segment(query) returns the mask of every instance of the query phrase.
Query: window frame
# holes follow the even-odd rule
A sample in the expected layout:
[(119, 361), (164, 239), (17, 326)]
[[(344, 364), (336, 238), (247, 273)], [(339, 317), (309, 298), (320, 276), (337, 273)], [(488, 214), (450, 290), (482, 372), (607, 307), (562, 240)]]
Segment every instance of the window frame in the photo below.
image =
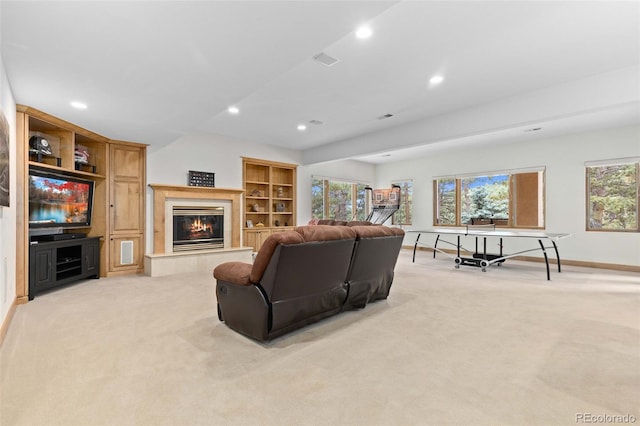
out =
[[(397, 221), (396, 216), (397, 216), (397, 212), (392, 215), (392, 224), (400, 226), (413, 226), (413, 179), (402, 179), (400, 180), (395, 180), (391, 182), (392, 186), (396, 185), (400, 186), (400, 206), (399, 211), (403, 209), (403, 205), (408, 209), (408, 213), (409, 221), (401, 223)], [(403, 184), (409, 183), (410, 198), (405, 192)]]
[[(442, 227), (461, 227), (469, 224), (462, 222), (462, 189), (461, 180), (476, 177), (484, 177), (504, 175), (508, 175), (508, 218), (507, 223), (496, 223), (496, 227), (505, 228), (546, 230), (546, 167), (542, 166), (509, 170), (471, 173), (436, 177), (433, 178), (433, 226)], [(538, 174), (538, 178), (536, 196), (536, 204), (538, 208), (538, 212), (543, 217), (536, 220), (542, 225), (519, 225), (515, 214), (517, 207), (514, 191), (516, 184), (516, 176), (534, 173)], [(439, 182), (446, 179), (454, 182), (455, 223), (439, 223), (440, 203)]]
[[(631, 157), (629, 158), (614, 159), (598, 161), (591, 161), (585, 162), (585, 232), (607, 232), (636, 233), (640, 232), (640, 157)], [(590, 168), (613, 166), (622, 166), (625, 165), (635, 165), (636, 193), (635, 201), (636, 203), (636, 227), (627, 229), (599, 228), (594, 228), (590, 226), (591, 220), (591, 195), (590, 172)]]
[[(313, 188), (314, 181), (321, 181), (323, 190), (322, 193), (322, 217), (320, 218), (314, 216), (313, 203), (313, 193), (311, 199), (312, 204), (311, 215), (311, 219), (334, 219), (329, 217), (330, 208), (329, 197), (331, 183), (350, 184), (351, 198), (351, 210), (353, 214), (351, 219), (346, 219), (347, 221), (354, 220), (361, 220), (357, 218), (358, 214), (358, 186), (368, 186), (368, 184), (360, 181), (356, 181), (349, 179), (325, 177), (326, 176), (311, 175), (311, 184)], [(366, 190), (364, 192), (365, 201), (364, 212), (364, 219), (368, 216), (370, 209), (370, 198)], [(340, 221), (344, 219), (336, 219)]]

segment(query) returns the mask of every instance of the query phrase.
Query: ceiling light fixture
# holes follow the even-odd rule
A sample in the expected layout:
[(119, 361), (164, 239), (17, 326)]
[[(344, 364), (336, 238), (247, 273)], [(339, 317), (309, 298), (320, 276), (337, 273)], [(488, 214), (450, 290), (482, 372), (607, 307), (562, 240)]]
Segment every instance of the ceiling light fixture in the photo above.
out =
[(370, 27), (366, 26), (362, 26), (357, 29), (355, 34), (358, 39), (366, 39), (371, 37), (372, 35), (372, 30)]
[(79, 101), (71, 101), (70, 104), (74, 108), (82, 110), (87, 109), (87, 104), (84, 103)]
[(297, 127), (298, 130), (301, 131), (305, 131), (307, 128), (307, 126), (303, 124), (299, 124)]
[(439, 75), (434, 75), (434, 76), (430, 78), (429, 83), (431, 85), (437, 85), (443, 82), (444, 79), (443, 76)]
[(235, 106), (229, 106), (227, 110), (230, 114), (234, 114), (235, 115), (239, 113), (239, 108)]

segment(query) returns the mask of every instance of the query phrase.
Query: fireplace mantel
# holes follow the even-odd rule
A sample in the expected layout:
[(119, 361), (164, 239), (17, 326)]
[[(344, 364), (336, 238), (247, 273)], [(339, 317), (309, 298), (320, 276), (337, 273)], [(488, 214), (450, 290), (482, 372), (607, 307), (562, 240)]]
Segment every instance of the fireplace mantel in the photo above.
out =
[(216, 188), (172, 185), (148, 184), (153, 190), (153, 254), (161, 254), (165, 253), (165, 205), (168, 199), (214, 200), (222, 200), (231, 202), (232, 219), (231, 248), (237, 248), (241, 247), (241, 239), (242, 221), (241, 206), (243, 189)]

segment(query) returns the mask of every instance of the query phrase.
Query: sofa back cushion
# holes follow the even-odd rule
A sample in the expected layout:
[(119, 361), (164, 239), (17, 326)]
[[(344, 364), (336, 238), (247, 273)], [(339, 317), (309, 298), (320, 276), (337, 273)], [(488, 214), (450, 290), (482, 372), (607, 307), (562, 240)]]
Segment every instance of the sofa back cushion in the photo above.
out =
[(383, 226), (357, 226), (352, 228), (357, 233), (356, 247), (354, 251), (349, 274), (350, 289), (349, 298), (347, 305), (361, 307), (370, 301), (387, 297), (393, 280), (394, 270), (404, 237), (403, 229)]
[(350, 239), (354, 240), (356, 236), (356, 232), (352, 228), (348, 227), (324, 225), (319, 225), (315, 226), (300, 226), (295, 228), (295, 231), (302, 237), (305, 242), (322, 241), (330, 241), (335, 240)]
[(270, 333), (278, 333), (304, 325), (340, 311), (344, 305), (348, 295), (348, 286), (346, 282), (355, 238), (304, 242), (300, 244), (278, 245), (260, 283), (265, 295), (271, 304), (272, 320)]
[(304, 240), (300, 234), (294, 231), (283, 231), (272, 234), (264, 241), (254, 260), (253, 266), (249, 278), (252, 283), (259, 283), (277, 247), (281, 244), (299, 244), (304, 242)]

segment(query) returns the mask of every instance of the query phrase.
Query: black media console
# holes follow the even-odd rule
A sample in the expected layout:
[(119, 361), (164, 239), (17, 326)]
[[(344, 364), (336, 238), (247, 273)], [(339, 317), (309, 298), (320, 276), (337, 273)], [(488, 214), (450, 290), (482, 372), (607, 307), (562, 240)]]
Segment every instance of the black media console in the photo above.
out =
[(88, 238), (75, 238), (63, 240), (47, 241), (34, 241), (30, 242), (29, 261), (29, 300), (33, 300), (36, 295), (41, 291), (87, 278), (99, 278), (100, 270), (100, 249), (99, 244), (101, 237), (90, 237)]

